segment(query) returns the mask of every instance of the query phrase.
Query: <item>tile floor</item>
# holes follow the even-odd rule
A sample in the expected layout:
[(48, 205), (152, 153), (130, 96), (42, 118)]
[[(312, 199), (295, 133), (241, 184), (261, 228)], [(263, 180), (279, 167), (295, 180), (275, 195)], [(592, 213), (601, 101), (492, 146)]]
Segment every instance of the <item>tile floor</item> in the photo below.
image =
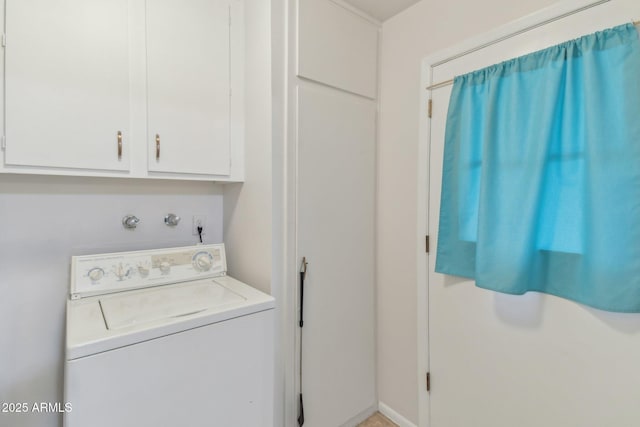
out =
[(357, 426), (359, 427), (398, 427), (398, 426), (380, 413), (376, 413), (362, 423)]

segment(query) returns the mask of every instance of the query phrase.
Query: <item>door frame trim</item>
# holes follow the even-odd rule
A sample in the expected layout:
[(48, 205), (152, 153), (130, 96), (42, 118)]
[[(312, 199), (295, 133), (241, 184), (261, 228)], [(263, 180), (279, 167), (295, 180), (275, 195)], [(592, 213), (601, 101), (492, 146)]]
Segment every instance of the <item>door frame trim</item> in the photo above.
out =
[[(418, 409), (418, 427), (430, 427), (430, 399), (426, 387), (425, 373), (429, 371), (429, 294), (428, 290), (429, 270), (429, 254), (425, 250), (425, 236), (429, 234), (429, 201), (431, 129), (431, 120), (427, 119), (428, 115), (428, 103), (432, 93), (424, 88), (437, 82), (433, 82), (433, 68), (489, 46), (547, 24), (613, 0), (564, 0), (560, 2), (465, 40), (448, 48), (440, 50), (423, 58), (421, 62), (421, 67), (419, 117), (418, 163), (417, 172), (417, 237), (416, 241), (417, 259), (417, 303)], [(436, 246), (432, 244), (432, 250)]]

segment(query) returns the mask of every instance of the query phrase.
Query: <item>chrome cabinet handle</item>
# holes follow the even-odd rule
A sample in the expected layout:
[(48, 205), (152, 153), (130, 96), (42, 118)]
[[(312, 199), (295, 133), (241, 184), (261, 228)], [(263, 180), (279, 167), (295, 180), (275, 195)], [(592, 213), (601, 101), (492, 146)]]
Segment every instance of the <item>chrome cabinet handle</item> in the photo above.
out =
[(155, 138), (156, 146), (156, 160), (159, 160), (160, 158), (160, 138), (159, 134), (156, 134)]
[(123, 145), (122, 138), (122, 133), (123, 132), (119, 131), (117, 133), (117, 148), (118, 160), (121, 160), (122, 156), (122, 143)]

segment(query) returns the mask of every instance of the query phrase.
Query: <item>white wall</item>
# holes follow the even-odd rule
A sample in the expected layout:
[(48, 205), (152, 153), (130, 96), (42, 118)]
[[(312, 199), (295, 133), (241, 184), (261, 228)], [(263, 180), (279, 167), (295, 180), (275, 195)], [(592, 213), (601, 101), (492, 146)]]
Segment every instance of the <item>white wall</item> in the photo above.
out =
[(245, 0), (245, 121), (245, 182), (241, 184), (227, 184), (224, 188), (224, 236), (227, 252), (229, 274), (267, 293), (272, 291), (271, 277), (272, 167), (271, 124), (271, 3), (263, 0)]
[[(203, 214), (208, 216), (205, 243), (222, 242), (222, 189), (220, 185), (202, 182), (10, 175), (0, 175), (0, 402), (62, 402), (65, 313), (65, 305), (68, 292), (70, 255), (188, 245), (196, 244), (196, 237), (191, 235), (191, 215)], [(56, 427), (61, 425), (61, 416), (57, 414), (33, 414), (11, 415), (0, 413), (0, 425), (16, 427)], [(122, 216), (131, 213), (137, 215), (142, 221), (136, 230), (125, 230), (121, 223)], [(184, 220), (172, 229), (163, 223), (164, 215), (170, 212), (180, 215)]]
[(554, 3), (554, 0), (532, 0), (525, 2), (515, 2), (507, 0), (492, 0), (481, 2), (466, 0), (437, 1), (423, 0), (410, 8), (383, 23), (381, 55), (381, 76), (378, 161), (378, 226), (377, 276), (378, 380), (379, 400), (410, 422), (417, 424), (418, 412), (417, 392), (418, 388), (416, 326), (416, 293), (417, 185), (417, 156), (419, 119), (420, 61), (429, 54)]

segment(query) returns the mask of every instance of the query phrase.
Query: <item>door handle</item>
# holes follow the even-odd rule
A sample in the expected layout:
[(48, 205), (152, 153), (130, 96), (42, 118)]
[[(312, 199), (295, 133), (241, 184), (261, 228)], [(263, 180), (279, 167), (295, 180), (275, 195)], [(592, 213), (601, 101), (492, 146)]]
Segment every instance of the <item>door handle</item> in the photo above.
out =
[(303, 296), (304, 290), (304, 283), (306, 276), (308, 262), (306, 261), (306, 257), (303, 257), (302, 262), (300, 273), (300, 314), (299, 327), (302, 328), (303, 326), (303, 306), (304, 300)]

